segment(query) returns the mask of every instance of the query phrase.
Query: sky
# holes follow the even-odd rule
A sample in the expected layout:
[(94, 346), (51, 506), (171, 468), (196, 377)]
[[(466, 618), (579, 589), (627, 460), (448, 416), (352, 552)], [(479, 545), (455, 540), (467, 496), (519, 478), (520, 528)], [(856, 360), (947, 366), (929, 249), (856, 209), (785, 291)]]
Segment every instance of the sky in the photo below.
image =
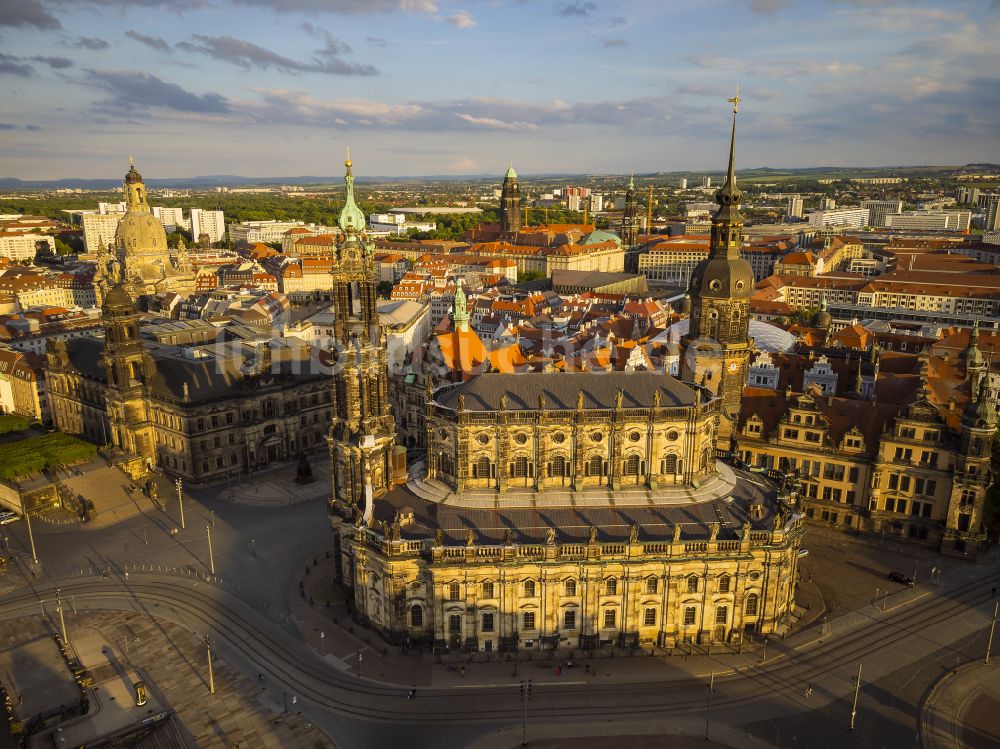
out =
[(1000, 0), (328, 0), (0, 0), (0, 176), (34, 179), (119, 177), (126, 171), (130, 154), (147, 178), (229, 174), (249, 176), (335, 175), (342, 172), (344, 147), (350, 145), (356, 175), (501, 174), (511, 161), (520, 173), (611, 173), (724, 169), (732, 107), (725, 101), (741, 86), (737, 168), (949, 164), (1000, 161)]

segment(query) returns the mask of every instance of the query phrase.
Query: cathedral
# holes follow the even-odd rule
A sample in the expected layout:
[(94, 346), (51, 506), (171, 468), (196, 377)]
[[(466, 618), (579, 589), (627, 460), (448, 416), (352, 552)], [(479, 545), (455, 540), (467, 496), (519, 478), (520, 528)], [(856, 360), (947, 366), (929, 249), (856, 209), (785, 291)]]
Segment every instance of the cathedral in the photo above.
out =
[[(358, 617), (394, 641), (426, 641), (440, 651), (517, 652), (523, 650), (653, 644), (671, 648), (685, 642), (741, 642), (747, 634), (777, 632), (794, 609), (794, 584), (803, 527), (796, 486), (789, 484), (779, 492), (764, 489), (717, 460), (716, 443), (732, 386), (708, 354), (697, 354), (692, 375), (683, 382), (664, 372), (488, 373), (434, 387), (426, 377), (424, 458), (406, 469), (397, 446), (386, 391), (385, 350), (373, 302), (374, 272), (362, 222), (353, 218), (353, 181), (348, 160), (347, 201), (340, 222), (344, 232), (333, 280), (338, 309), (333, 421), (329, 438), (333, 482), (329, 510), (334, 537), (336, 577), (352, 598)], [(743, 267), (732, 247), (740, 218), (731, 158), (729, 183), (719, 192), (713, 255), (691, 297), (704, 316), (721, 313), (730, 327), (723, 344), (723, 370), (749, 349)], [(501, 213), (504, 230), (517, 230), (519, 194), (513, 168), (505, 177)]]
[(124, 180), (124, 190), (127, 209), (118, 225), (113, 246), (97, 253), (94, 283), (99, 302), (116, 284), (121, 283), (132, 298), (137, 300), (144, 295), (172, 291), (184, 294), (193, 293), (195, 288), (194, 273), (185, 249), (181, 248), (175, 256), (171, 256), (163, 224), (151, 213), (145, 183), (132, 162)]

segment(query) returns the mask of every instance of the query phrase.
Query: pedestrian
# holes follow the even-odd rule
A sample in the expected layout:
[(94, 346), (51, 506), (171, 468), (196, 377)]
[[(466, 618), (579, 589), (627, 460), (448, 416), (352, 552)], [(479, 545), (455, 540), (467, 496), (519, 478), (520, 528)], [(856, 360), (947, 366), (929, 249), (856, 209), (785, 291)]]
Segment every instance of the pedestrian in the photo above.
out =
[(557, 666), (556, 669), (556, 674), (557, 678), (562, 676), (562, 666)]
[(570, 670), (573, 666), (571, 658), (567, 663), (567, 668), (570, 668)]
[(464, 678), (465, 672), (465, 667), (463, 664), (460, 669), (460, 676)]

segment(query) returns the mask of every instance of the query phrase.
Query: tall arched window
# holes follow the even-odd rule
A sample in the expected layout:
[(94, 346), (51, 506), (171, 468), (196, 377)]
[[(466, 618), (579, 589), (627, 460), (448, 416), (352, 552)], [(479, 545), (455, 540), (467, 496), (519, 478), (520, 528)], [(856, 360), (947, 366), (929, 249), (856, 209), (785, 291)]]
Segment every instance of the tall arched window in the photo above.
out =
[(410, 610), (410, 622), (412, 627), (419, 627), (423, 626), (423, 613), (422, 606), (418, 605), (413, 605)]
[(750, 617), (757, 615), (758, 609), (759, 597), (757, 593), (751, 593), (747, 596), (744, 608), (744, 615)]
[(550, 471), (550, 477), (565, 477), (568, 473), (568, 464), (565, 458), (561, 455), (557, 455), (552, 460)]
[(526, 456), (520, 456), (514, 460), (512, 474), (514, 478), (527, 478), (532, 474), (531, 465)]
[(668, 475), (677, 473), (678, 460), (676, 454), (669, 454), (664, 458), (662, 474), (663, 473)]
[(491, 470), (491, 462), (488, 457), (482, 456), (473, 465), (473, 478), (490, 478)]
[(603, 462), (601, 456), (595, 455), (588, 461), (588, 476), (601, 476), (603, 472), (602, 470)]
[(461, 594), (461, 588), (460, 583), (456, 582), (452, 582), (449, 586), (449, 600), (455, 601), (460, 600)]
[(624, 474), (628, 476), (636, 476), (639, 474), (640, 464), (640, 457), (634, 454), (627, 457), (624, 466)]
[(719, 578), (719, 584), (718, 586), (719, 592), (726, 593), (730, 591), (731, 578), (727, 575), (724, 575)]
[(693, 575), (687, 578), (687, 590), (689, 593), (698, 592), (698, 577)]

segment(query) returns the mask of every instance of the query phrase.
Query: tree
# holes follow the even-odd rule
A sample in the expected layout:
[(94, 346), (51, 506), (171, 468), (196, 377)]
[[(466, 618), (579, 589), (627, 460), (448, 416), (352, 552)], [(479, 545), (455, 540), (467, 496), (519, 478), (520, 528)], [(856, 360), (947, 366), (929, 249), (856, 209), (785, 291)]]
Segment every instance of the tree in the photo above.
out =
[(58, 237), (54, 239), (56, 255), (69, 255), (75, 253), (72, 247)]

